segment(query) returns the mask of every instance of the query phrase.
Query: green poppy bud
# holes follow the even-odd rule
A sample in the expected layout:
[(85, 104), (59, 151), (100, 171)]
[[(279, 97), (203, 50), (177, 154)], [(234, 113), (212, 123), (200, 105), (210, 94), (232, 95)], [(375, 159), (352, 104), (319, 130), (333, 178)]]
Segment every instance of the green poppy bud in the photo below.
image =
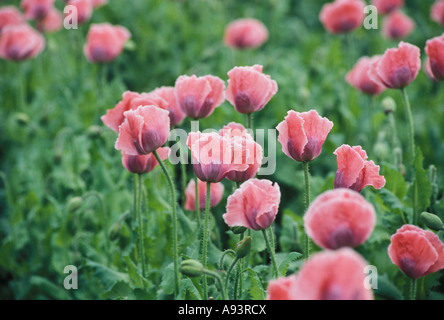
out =
[(185, 260), (181, 262), (180, 267), (179, 269), (181, 273), (189, 277), (198, 277), (202, 275), (204, 271), (203, 265), (198, 261), (190, 259), (189, 260)]
[(439, 231), (440, 230), (444, 230), (444, 225), (442, 221), (437, 215), (426, 212), (422, 212), (420, 216), (421, 216), (421, 218), (427, 227), (433, 230)]
[(236, 257), (240, 259), (245, 257), (246, 256), (247, 256), (250, 251), (252, 242), (252, 238), (249, 236), (247, 236), (241, 241), (237, 244), (235, 252), (236, 252)]
[(67, 212), (69, 213), (73, 213), (79, 209), (82, 205), (83, 203), (83, 199), (80, 197), (74, 197), (70, 199), (67, 205)]

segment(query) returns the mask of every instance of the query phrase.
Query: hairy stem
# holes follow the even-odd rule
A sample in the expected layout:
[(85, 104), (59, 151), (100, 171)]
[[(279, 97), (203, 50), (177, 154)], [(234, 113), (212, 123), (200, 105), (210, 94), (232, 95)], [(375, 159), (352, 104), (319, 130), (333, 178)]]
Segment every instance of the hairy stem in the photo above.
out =
[(272, 263), (273, 271), (273, 277), (276, 278), (280, 275), (279, 274), (276, 261), (274, 249), (271, 244), (270, 241), (270, 240), (267, 234), (267, 230), (262, 230), (263, 235), (266, 243), (267, 248), (269, 252)]
[[(209, 216), (211, 191), (209, 182), (207, 182), (206, 185), (206, 203), (205, 208), (204, 227), (203, 242), (203, 246), (202, 263), (205, 270), (207, 266), (207, 258), (208, 240)], [(204, 274), (203, 280), (204, 300), (208, 300), (207, 278)]]
[(174, 262), (173, 260), (174, 268), (174, 275), (175, 293), (176, 297), (179, 292), (179, 281), (178, 260), (179, 256), (178, 251), (178, 241), (177, 226), (176, 195), (176, 191), (174, 183), (168, 171), (160, 157), (157, 152), (158, 151), (153, 151), (153, 153), (160, 165), (162, 169), (170, 187), (171, 194), (172, 200), (172, 230), (173, 248)]
[[(305, 209), (307, 210), (310, 204), (310, 192), (311, 194), (310, 187), (310, 179), (309, 166), (309, 162), (303, 162), (304, 173), (305, 183), (305, 199), (304, 197), (305, 205)], [(305, 231), (304, 246), (304, 259), (308, 259), (310, 255), (311, 247), (311, 241), (307, 233)]]

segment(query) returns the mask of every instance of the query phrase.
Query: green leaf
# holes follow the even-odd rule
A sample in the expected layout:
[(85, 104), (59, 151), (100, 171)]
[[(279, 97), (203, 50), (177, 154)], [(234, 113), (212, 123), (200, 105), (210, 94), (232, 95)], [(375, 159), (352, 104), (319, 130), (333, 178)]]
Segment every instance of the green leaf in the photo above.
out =
[(416, 192), (416, 211), (418, 212), (427, 211), (427, 209), (430, 205), (431, 202), (432, 188), (427, 172), (423, 167), (423, 163), (424, 159), (420, 148), (416, 148), (416, 155), (414, 163), (414, 181), (409, 190), (409, 195), (412, 200), (413, 198), (413, 193)]
[(192, 280), (189, 278), (185, 278), (187, 279), (182, 279), (180, 285), (180, 290), (178, 298), (180, 300), (202, 300), (202, 297), (199, 291), (196, 287)]
[(83, 259), (83, 267), (91, 268), (94, 272), (94, 274), (100, 281), (103, 284), (106, 291), (110, 291), (118, 282), (122, 281), (125, 283), (129, 283), (130, 280), (128, 274), (123, 273), (115, 271), (99, 263), (92, 261), (88, 259)]
[(124, 256), (124, 260), (127, 266), (128, 274), (131, 285), (136, 288), (144, 288), (149, 286), (149, 281), (142, 276), (139, 272), (137, 267), (132, 260), (131, 260), (129, 256)]
[(279, 241), (280, 246), (284, 252), (288, 252), (295, 251), (299, 249), (298, 240), (298, 224), (296, 220), (297, 219), (294, 213), (286, 209), (283, 214), (282, 220), (281, 224), (282, 226), (280, 234)]
[(290, 252), (290, 253), (285, 255), (285, 257), (280, 263), (278, 269), (280, 275), (282, 276), (286, 276), (286, 274), (291, 262), (293, 262), (299, 259), (302, 255), (301, 253), (297, 252)]
[(385, 299), (402, 300), (402, 294), (400, 290), (389, 280), (386, 274), (378, 276), (378, 288), (373, 290), (375, 291), (374, 292), (375, 296)]
[(30, 279), (31, 291), (37, 291), (39, 294), (42, 293), (53, 299), (62, 300), (69, 300), (70, 296), (67, 290), (63, 288), (63, 284), (57, 285), (45, 278), (38, 276), (32, 276)]
[(175, 264), (171, 263), (165, 268), (163, 275), (162, 280), (160, 285), (164, 292), (168, 294), (173, 294), (174, 292), (174, 285), (175, 287), (174, 280), (174, 265)]
[(248, 279), (250, 282), (250, 286), (248, 290), (248, 292), (252, 300), (264, 300), (265, 298), (265, 292), (263, 288), (262, 283), (259, 277), (256, 272), (252, 269), (247, 267), (244, 271), (248, 272)]
[(386, 184), (382, 190), (388, 190), (399, 199), (403, 199), (406, 195), (407, 189), (407, 184), (403, 176), (400, 171), (386, 165), (384, 165), (381, 171), (384, 176), (386, 180)]

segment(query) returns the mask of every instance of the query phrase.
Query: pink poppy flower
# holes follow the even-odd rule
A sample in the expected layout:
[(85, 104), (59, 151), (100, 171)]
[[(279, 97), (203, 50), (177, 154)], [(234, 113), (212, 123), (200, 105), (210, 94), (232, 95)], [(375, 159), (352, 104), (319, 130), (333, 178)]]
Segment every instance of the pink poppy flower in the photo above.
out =
[(347, 33), (359, 28), (362, 24), (365, 18), (364, 9), (366, 5), (362, 0), (335, 0), (334, 2), (328, 3), (323, 6), (320, 15), (320, 19), (326, 30), (333, 34)]
[[(129, 155), (122, 151), (122, 165), (130, 172), (134, 174), (142, 174), (151, 172), (159, 164), (153, 153), (151, 153), (144, 155)], [(170, 150), (168, 147), (162, 147), (157, 149), (157, 151), (161, 160), (165, 160), (168, 158)]]
[(193, 119), (198, 119), (205, 118), (212, 114), (215, 108), (221, 105), (225, 99), (224, 94), (225, 84), (221, 79), (215, 76), (209, 75), (198, 77), (194, 75), (190, 76), (183, 75), (176, 80), (175, 87), (176, 96), (179, 107), (187, 116)]
[(267, 293), (266, 300), (293, 300), (293, 294), (296, 290), (295, 285), (297, 277), (296, 275), (291, 275), (287, 277), (281, 277), (277, 279), (270, 280), (267, 287)]
[(443, 26), (444, 26), (444, 0), (438, 0), (440, 1), (436, 1), (431, 8), (431, 16), (432, 20), (438, 23)]
[(8, 6), (0, 8), (0, 33), (3, 28), (7, 25), (16, 25), (25, 22), (25, 19), (17, 8), (13, 6)]
[(283, 152), (289, 157), (297, 161), (306, 162), (314, 160), (321, 152), (322, 146), (333, 126), (333, 122), (320, 116), (315, 110), (300, 113), (290, 110), (284, 120), (275, 128), (279, 131), (278, 141), (281, 143)]
[(225, 136), (241, 145), (243, 149), (236, 151), (242, 155), (242, 162), (248, 165), (248, 169), (241, 171), (232, 171), (227, 174), (226, 178), (231, 181), (242, 182), (255, 177), (262, 164), (263, 152), (261, 145), (254, 141), (253, 137), (246, 130), (243, 125), (232, 122), (222, 128), (219, 132), (220, 135)]
[(55, 0), (24, 0), (21, 2), (21, 6), (24, 11), (25, 18), (28, 19), (42, 20), (49, 12), (53, 7), (54, 5)]
[(3, 28), (0, 40), (0, 57), (12, 61), (21, 61), (33, 58), (42, 52), (45, 47), (45, 41), (43, 36), (37, 31), (33, 29), (30, 25), (24, 23), (19, 25), (8, 25)]
[(120, 55), (124, 48), (126, 41), (130, 39), (131, 35), (127, 29), (121, 26), (116, 26), (106, 23), (102, 23), (100, 24), (93, 24), (90, 28), (87, 37), (87, 42), (84, 48), (84, 53), (89, 61), (93, 63), (99, 63), (110, 62), (117, 58)]
[(141, 155), (148, 154), (163, 146), (167, 140), (170, 131), (168, 111), (159, 108), (155, 106), (141, 106), (134, 110), (129, 110), (124, 113), (125, 120), (119, 128), (119, 134), (115, 146), (116, 149), (124, 152), (130, 155)]
[(431, 68), (430, 61), (430, 60), (427, 56), (423, 66), (425, 74), (432, 80), (436, 82), (438, 82), (438, 81), (435, 77)]
[(368, 263), (357, 253), (349, 248), (343, 248), (336, 251), (325, 251), (314, 254), (303, 265), (297, 275), (295, 282), (293, 286), (294, 290), (291, 295), (294, 300), (374, 300), (373, 291), (364, 286), (366, 274), (364, 271)]
[(417, 279), (444, 268), (444, 245), (437, 235), (430, 231), (424, 230), (413, 225), (403, 225), (391, 238), (391, 242), (388, 248), (388, 253), (392, 262), (399, 267), (402, 272), (410, 278)]
[(428, 63), (430, 70), (433, 75), (434, 79), (439, 80), (444, 80), (444, 35), (433, 38), (427, 41), (426, 44), (425, 50), (428, 57)]
[(394, 11), (387, 16), (384, 21), (382, 31), (383, 36), (389, 39), (396, 40), (402, 39), (407, 37), (414, 30), (415, 26), (415, 22), (409, 17), (400, 11)]
[(388, 14), (400, 8), (404, 5), (404, 0), (373, 0), (372, 3), (377, 9), (379, 14), (383, 15)]
[(61, 12), (55, 8), (52, 8), (45, 17), (44, 19), (38, 21), (37, 24), (37, 28), (42, 32), (55, 32), (61, 30), (63, 26), (63, 16)]
[(372, 65), (377, 62), (380, 56), (374, 56), (372, 57), (364, 57), (360, 58), (351, 71), (348, 72), (346, 76), (346, 80), (349, 84), (365, 94), (370, 95), (378, 95), (383, 92), (387, 88), (379, 83), (376, 83), (369, 75), (369, 71)]
[(363, 150), (361, 146), (351, 146), (344, 144), (335, 150), (334, 154), (337, 156), (337, 160), (338, 168), (334, 182), (334, 188), (348, 188), (360, 192), (365, 186), (372, 186), (376, 189), (381, 189), (385, 184), (385, 178), (379, 174), (380, 167), (375, 165), (374, 161), (367, 161), (368, 157), (365, 150)]
[(421, 67), (420, 52), (419, 48), (411, 44), (403, 42), (400, 42), (398, 48), (387, 49), (383, 56), (379, 60), (376, 66), (376, 69), (373, 80), (377, 82), (382, 82), (387, 87), (393, 89), (401, 89), (409, 85), (417, 76)]
[(170, 113), (171, 126), (176, 126), (180, 124), (186, 116), (186, 115), (178, 106), (175, 94), (175, 87), (170, 87), (164, 86), (154, 90), (153, 93), (158, 95), (160, 97), (165, 100), (167, 104), (166, 108)]
[(304, 225), (307, 233), (317, 245), (325, 249), (330, 249), (334, 250), (343, 247), (355, 247), (365, 242), (370, 236), (374, 228), (376, 221), (376, 215), (373, 206), (362, 195), (355, 191), (348, 189), (334, 189), (325, 192), (320, 195), (311, 203), (304, 216)]
[(235, 108), (239, 113), (247, 114), (261, 110), (277, 92), (278, 88), (276, 81), (272, 80), (270, 76), (262, 73), (263, 66), (259, 65), (255, 65), (251, 67), (235, 67), (228, 72), (229, 77), (227, 90), (226, 91), (226, 98)]
[[(211, 183), (210, 188), (210, 207), (214, 207), (218, 205), (222, 199), (224, 191), (224, 187), (223, 183), (220, 182), (216, 183)], [(195, 211), (195, 183), (194, 179), (190, 181), (185, 190), (185, 194), (186, 198), (184, 208), (190, 211)], [(198, 181), (199, 206), (200, 210), (204, 210), (206, 205), (206, 190), (207, 182), (199, 180)]]
[(210, 133), (191, 132), (188, 137), (187, 144), (191, 152), (191, 156), (194, 172), (200, 180), (214, 183), (222, 181), (230, 171), (242, 171), (248, 169), (248, 165), (242, 161), (244, 156), (242, 145), (235, 140), (233, 141), (227, 137), (214, 132)]
[[(123, 123), (124, 119), (124, 114), (126, 111), (138, 109), (137, 108), (142, 105), (153, 105), (162, 109), (170, 111), (169, 102), (159, 95), (157, 91), (153, 91), (148, 93), (138, 93), (130, 91), (125, 91), (123, 94), (122, 99), (114, 108), (108, 109), (105, 115), (101, 117), (102, 122), (108, 127), (114, 131), (118, 132), (119, 126)], [(169, 116), (171, 117), (171, 113)]]
[[(85, 23), (89, 20), (90, 20), (93, 13), (93, 4), (92, 0), (68, 0), (66, 4), (68, 6), (73, 6), (76, 8), (77, 12), (77, 23), (80, 25)], [(67, 11), (69, 12), (66, 12), (66, 17), (71, 16), (72, 18), (72, 12)], [(71, 24), (74, 22), (70, 19), (70, 20), (66, 21)]]
[(242, 184), (233, 194), (228, 197), (226, 209), (228, 211), (222, 216), (227, 225), (231, 227), (240, 226), (255, 230), (265, 230), (273, 223), (278, 212), (281, 195), (279, 185), (268, 180), (250, 179)]
[(224, 43), (229, 47), (240, 49), (249, 48), (256, 48), (260, 46), (267, 41), (268, 37), (268, 31), (265, 25), (260, 21), (256, 19), (247, 18), (235, 20), (228, 24), (225, 30), (224, 39)]

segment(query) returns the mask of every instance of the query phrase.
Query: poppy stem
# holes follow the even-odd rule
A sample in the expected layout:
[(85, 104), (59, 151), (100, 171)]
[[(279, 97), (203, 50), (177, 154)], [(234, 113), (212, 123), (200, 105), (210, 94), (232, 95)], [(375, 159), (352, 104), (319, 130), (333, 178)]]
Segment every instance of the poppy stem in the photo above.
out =
[(412, 278), (410, 282), (410, 300), (416, 300), (417, 283), (417, 280)]
[[(206, 268), (207, 264), (207, 260), (208, 238), (208, 231), (209, 217), (210, 201), (211, 191), (209, 182), (206, 182), (206, 197), (205, 214), (204, 221), (203, 246), (203, 250), (202, 257), (203, 261), (202, 263), (205, 270)], [(208, 300), (208, 297), (207, 278), (204, 274), (203, 279), (204, 300)]]
[(415, 152), (414, 131), (414, 125), (412, 113), (410, 104), (406, 89), (402, 88), (401, 90), (403, 95), (404, 103), (406, 107), (408, 124), (409, 126), (409, 134), (410, 142), (409, 140), (410, 148), (410, 153), (411, 161), (413, 164), (415, 157)]
[(198, 224), (198, 229), (200, 229), (201, 225), (201, 213), (200, 209), (199, 192), (198, 182), (198, 178), (195, 174), (194, 178), (195, 182), (195, 211), (196, 217)]
[[(280, 275), (279, 274), (274, 251), (274, 246), (271, 245), (270, 240), (267, 234), (267, 230), (262, 230), (263, 235), (266, 243), (267, 248), (269, 252), (272, 263), (273, 269), (273, 277), (276, 278)], [(268, 229), (271, 233), (271, 227), (269, 228)]]
[(222, 297), (222, 300), (227, 300), (226, 293), (226, 292), (224, 289), (224, 287), (221, 279), (219, 275), (218, 274), (204, 268), (204, 280), (206, 277), (206, 275), (213, 277), (219, 285)]
[[(304, 173), (305, 183), (305, 200), (304, 198), (305, 204), (305, 209), (307, 210), (310, 204), (310, 195), (311, 191), (310, 190), (310, 179), (309, 166), (309, 162), (303, 162)], [(307, 259), (310, 255), (311, 248), (311, 244), (310, 239), (307, 233), (305, 231), (305, 236), (304, 243), (305, 247), (304, 254), (304, 258)]]
[(174, 183), (168, 171), (156, 150), (152, 152), (160, 165), (162, 169), (170, 187), (172, 200), (172, 230), (173, 250), (174, 262), (173, 260), (174, 268), (174, 287), (176, 297), (179, 292), (179, 281), (178, 258), (178, 243), (177, 226), (176, 197), (176, 191)]
[(228, 287), (229, 277), (232, 270), (239, 261), (240, 259), (237, 257), (235, 257), (234, 261), (233, 261), (228, 270), (226, 275), (225, 282), (225, 291), (228, 292)]
[(145, 261), (144, 238), (144, 228), (142, 218), (142, 184), (143, 182), (141, 174), (136, 174), (135, 177), (136, 182), (135, 185), (136, 186), (135, 190), (136, 196), (135, 195), (136, 202), (135, 206), (136, 210), (136, 215), (138, 220), (139, 246), (139, 258), (141, 262), (142, 272), (142, 277), (146, 277)]
[(375, 134), (374, 115), (374, 97), (370, 95), (368, 97), (368, 112), (369, 120), (368, 118), (370, 129), (370, 145), (372, 149), (375, 141)]
[(250, 129), (252, 132), (253, 128), (253, 118), (252, 113), (248, 113), (247, 116), (247, 129)]
[[(401, 89), (407, 113), (408, 124), (409, 126), (410, 150), (411, 172), (414, 172), (415, 152), (414, 129), (414, 125), (412, 113), (410, 104), (406, 89), (404, 88)], [(413, 224), (417, 225), (418, 219), (418, 214), (416, 206), (417, 202), (417, 184), (414, 176), (411, 176), (412, 181), (414, 182), (414, 186), (412, 202), (413, 218)]]

